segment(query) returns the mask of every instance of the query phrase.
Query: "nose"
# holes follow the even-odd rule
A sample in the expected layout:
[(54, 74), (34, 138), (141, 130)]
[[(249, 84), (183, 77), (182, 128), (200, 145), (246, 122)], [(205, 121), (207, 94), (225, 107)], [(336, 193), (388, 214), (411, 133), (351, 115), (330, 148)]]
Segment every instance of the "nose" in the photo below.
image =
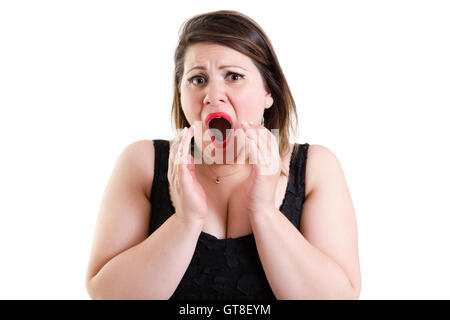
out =
[(215, 81), (211, 80), (207, 85), (205, 92), (204, 102), (203, 100), (204, 105), (211, 105), (216, 106), (227, 103), (226, 102), (226, 96), (224, 86), (219, 82), (221, 81)]

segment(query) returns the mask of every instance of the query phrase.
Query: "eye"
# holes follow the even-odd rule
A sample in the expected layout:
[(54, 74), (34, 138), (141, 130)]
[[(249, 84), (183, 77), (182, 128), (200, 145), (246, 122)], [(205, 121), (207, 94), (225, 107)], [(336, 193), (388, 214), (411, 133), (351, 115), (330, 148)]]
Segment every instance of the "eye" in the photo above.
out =
[[(243, 75), (233, 72), (228, 72), (227, 74), (227, 78), (230, 74), (231, 75), (233, 80), (235, 79), (237, 80), (235, 81), (237, 81), (242, 79), (243, 77)], [(237, 78), (235, 77), (239, 77), (239, 79), (236, 79)]]
[(188, 82), (195, 85), (199, 84), (199, 83), (200, 80), (204, 81), (200, 83), (201, 85), (202, 84), (206, 81), (205, 78), (206, 77), (200, 76), (194, 76), (189, 79), (188, 78)]
[[(199, 84), (203, 84), (205, 83), (207, 78), (205, 76), (201, 75), (197, 75), (188, 79), (187, 81), (195, 86)], [(228, 72), (226, 76), (227, 79), (230, 76), (232, 76), (232, 81), (235, 82), (243, 79), (244, 77), (244, 75), (234, 72)]]

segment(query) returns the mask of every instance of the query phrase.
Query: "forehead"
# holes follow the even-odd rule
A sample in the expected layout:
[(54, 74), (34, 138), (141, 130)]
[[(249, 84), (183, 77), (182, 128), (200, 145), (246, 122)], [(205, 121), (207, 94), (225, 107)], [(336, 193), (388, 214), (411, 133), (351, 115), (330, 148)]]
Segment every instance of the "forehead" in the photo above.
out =
[(185, 56), (185, 64), (186, 68), (190, 68), (195, 66), (202, 65), (207, 67), (211, 64), (230, 64), (241, 65), (244, 67), (251, 67), (253, 64), (251, 59), (245, 55), (231, 48), (217, 44), (203, 43), (199, 43), (190, 46), (187, 48)]

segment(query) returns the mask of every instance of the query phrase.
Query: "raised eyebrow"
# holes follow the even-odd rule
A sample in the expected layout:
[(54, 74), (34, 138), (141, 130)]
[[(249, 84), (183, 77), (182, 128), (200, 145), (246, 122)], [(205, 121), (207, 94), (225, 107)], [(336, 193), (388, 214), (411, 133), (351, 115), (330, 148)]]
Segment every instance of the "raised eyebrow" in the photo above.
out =
[[(233, 67), (242, 69), (246, 71), (248, 71), (248, 70), (240, 66), (234, 65), (223, 65), (218, 68), (221, 70), (225, 68), (232, 67)], [(186, 74), (192, 71), (197, 69), (202, 70), (206, 70), (206, 67), (202, 66), (196, 66), (192, 68), (187, 71)]]

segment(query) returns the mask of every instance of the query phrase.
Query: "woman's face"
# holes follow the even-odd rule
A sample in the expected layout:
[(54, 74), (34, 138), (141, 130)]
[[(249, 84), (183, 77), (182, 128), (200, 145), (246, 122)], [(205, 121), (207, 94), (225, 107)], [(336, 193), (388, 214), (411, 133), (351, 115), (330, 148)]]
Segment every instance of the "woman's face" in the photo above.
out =
[(217, 112), (225, 113), (231, 120), (231, 128), (235, 130), (241, 128), (241, 121), (260, 123), (265, 109), (270, 107), (273, 102), (270, 92), (265, 88), (262, 76), (250, 58), (239, 52), (228, 47), (209, 43), (200, 43), (192, 45), (186, 50), (184, 64), (184, 72), (180, 86), (180, 94), (182, 109), (190, 125), (201, 122), (202, 132), (208, 130), (207, 123), (208, 117)]

